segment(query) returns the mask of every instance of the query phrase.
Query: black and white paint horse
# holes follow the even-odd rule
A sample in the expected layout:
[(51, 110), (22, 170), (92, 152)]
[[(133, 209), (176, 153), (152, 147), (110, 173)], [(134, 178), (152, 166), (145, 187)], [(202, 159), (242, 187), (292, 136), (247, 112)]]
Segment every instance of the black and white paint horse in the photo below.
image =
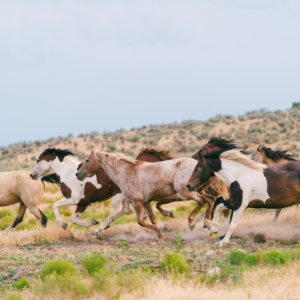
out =
[(255, 162), (248, 156), (243, 154), (238, 150), (231, 150), (227, 151), (216, 151), (202, 156), (195, 168), (187, 186), (192, 191), (213, 176), (218, 177), (230, 186), (231, 198), (218, 206), (212, 222), (210, 234), (213, 235), (218, 232), (218, 219), (221, 212), (227, 209), (233, 209), (232, 221), (224, 238), (215, 245), (221, 246), (229, 241), (231, 236), (243, 212), (247, 207), (258, 208), (276, 209), (291, 206), (300, 202), (300, 171), (282, 172), (277, 172), (270, 169), (266, 169), (265, 165)]

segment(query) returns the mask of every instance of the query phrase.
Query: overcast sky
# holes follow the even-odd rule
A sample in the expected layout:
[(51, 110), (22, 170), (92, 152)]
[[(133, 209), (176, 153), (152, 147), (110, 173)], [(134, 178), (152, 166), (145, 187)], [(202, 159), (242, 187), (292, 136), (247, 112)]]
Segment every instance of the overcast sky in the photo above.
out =
[(5, 146), (14, 142), (43, 139), (95, 131), (112, 130), (193, 119), (204, 120), (219, 113), (226, 114), (242, 114), (250, 110), (265, 108), (272, 110), (289, 108), (292, 102), (300, 101), (300, 0), (197, 0), (193, 1), (159, 0), (146, 1), (54, 0), (48, 1), (0, 0), (0, 145)]

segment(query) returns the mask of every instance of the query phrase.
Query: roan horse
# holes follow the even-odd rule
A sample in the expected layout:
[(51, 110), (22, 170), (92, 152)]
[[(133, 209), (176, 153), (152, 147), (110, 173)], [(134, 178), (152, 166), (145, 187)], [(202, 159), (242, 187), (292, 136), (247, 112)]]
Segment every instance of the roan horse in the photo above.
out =
[(0, 206), (6, 206), (15, 204), (20, 203), (19, 209), (16, 218), (12, 224), (6, 229), (1, 233), (7, 233), (15, 227), (22, 221), (27, 208), (31, 211), (34, 216), (39, 219), (42, 225), (46, 227), (47, 222), (47, 218), (40, 209), (40, 203), (42, 199), (44, 191), (44, 186), (41, 180), (35, 182), (34, 183), (30, 177), (30, 172), (26, 171), (13, 171), (9, 172), (0, 172)]
[[(86, 179), (83, 183), (77, 180), (75, 176), (77, 170), (81, 164), (77, 159), (73, 158), (74, 154), (68, 150), (49, 148), (44, 151), (39, 157), (32, 171), (31, 176), (35, 180), (51, 168), (56, 173), (41, 177), (42, 180), (59, 185), (64, 198), (54, 204), (54, 210), (57, 220), (65, 230), (67, 227), (67, 223), (63, 221), (58, 211), (58, 206), (78, 205), (72, 219), (73, 223), (86, 227), (98, 224), (96, 220), (92, 219), (91, 222), (78, 221), (89, 204), (104, 201), (112, 197), (111, 211), (109, 216), (93, 234), (97, 235), (103, 230), (109, 226), (111, 222), (130, 211), (130, 205), (128, 201), (124, 199), (119, 188), (116, 186), (102, 169), (94, 175)], [(170, 149), (160, 150), (145, 148), (137, 155), (137, 160), (141, 161), (156, 162), (173, 159), (174, 158)], [(158, 209), (164, 216), (174, 217), (172, 212), (166, 211), (161, 208), (161, 205), (175, 200), (173, 199), (167, 199), (156, 204)], [(118, 213), (118, 208), (123, 201), (123, 209)], [(183, 198), (176, 198), (177, 202)]]
[[(141, 162), (128, 157), (121, 153), (113, 154), (98, 150), (91, 149), (91, 153), (79, 169), (77, 174), (77, 178), (82, 181), (87, 177), (95, 174), (102, 168), (107, 174), (119, 187), (124, 197), (131, 202), (136, 213), (138, 223), (142, 226), (156, 231), (159, 239), (162, 243), (163, 237), (161, 230), (165, 229), (164, 224), (158, 225), (154, 214), (151, 208), (151, 201), (160, 199), (171, 196), (178, 193), (183, 197), (188, 200), (192, 199), (198, 202), (202, 200), (202, 196), (196, 192), (190, 192), (186, 186), (189, 179), (197, 163), (196, 160), (189, 158), (181, 158), (155, 163)], [(143, 220), (144, 210), (145, 208), (153, 225), (148, 224)]]
[(271, 168), (265, 169), (265, 165), (255, 162), (238, 150), (231, 150), (227, 151), (215, 151), (202, 156), (200, 153), (200, 158), (198, 163), (195, 168), (187, 186), (190, 191), (194, 191), (196, 187), (205, 182), (213, 176), (217, 176), (230, 186), (231, 198), (225, 201), (217, 207), (216, 212), (214, 216), (210, 233), (213, 235), (218, 232), (218, 219), (220, 212), (229, 208), (233, 210), (233, 216), (228, 230), (223, 240), (215, 244), (220, 246), (228, 242), (243, 212), (247, 207), (258, 208), (266, 208), (271, 209), (282, 208), (294, 205), (300, 202), (300, 186), (299, 182), (300, 176), (300, 171), (280, 172), (271, 170)]

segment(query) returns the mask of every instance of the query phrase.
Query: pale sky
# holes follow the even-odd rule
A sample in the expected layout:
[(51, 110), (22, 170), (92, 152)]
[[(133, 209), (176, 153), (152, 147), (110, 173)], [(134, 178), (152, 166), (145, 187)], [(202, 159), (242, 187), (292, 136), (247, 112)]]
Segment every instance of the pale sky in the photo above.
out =
[(199, 0), (191, 1), (159, 0), (145, 1), (56, 0), (48, 1), (0, 0), (0, 76), (1, 126), (0, 145), (5, 146), (13, 142), (41, 140), (70, 134), (110, 131), (122, 128), (128, 129), (145, 125), (166, 123), (191, 119), (205, 120), (217, 114), (242, 114), (250, 110), (265, 108), (272, 110), (289, 108), (293, 102), (300, 101), (300, 0)]

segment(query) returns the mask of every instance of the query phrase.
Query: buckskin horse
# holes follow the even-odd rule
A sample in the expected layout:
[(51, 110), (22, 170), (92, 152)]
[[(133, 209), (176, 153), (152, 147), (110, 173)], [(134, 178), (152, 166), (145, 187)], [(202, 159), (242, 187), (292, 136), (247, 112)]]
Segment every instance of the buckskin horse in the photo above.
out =
[[(186, 186), (191, 174), (195, 167), (197, 161), (191, 158), (179, 158), (155, 163), (143, 162), (138, 161), (132, 158), (128, 157), (121, 153), (116, 154), (105, 152), (101, 150), (95, 150), (91, 149), (91, 153), (79, 169), (77, 174), (77, 178), (82, 181), (87, 177), (95, 174), (102, 168), (112, 180), (117, 184), (125, 198), (132, 203), (134, 209), (137, 217), (138, 224), (149, 229), (156, 230), (159, 240), (163, 243), (163, 236), (161, 232), (164, 228), (164, 224), (158, 225), (150, 202), (156, 200), (174, 195), (178, 193), (187, 200), (192, 200), (199, 202), (203, 200), (203, 197), (195, 191), (189, 191)], [(145, 209), (153, 225), (148, 224), (143, 220), (144, 210)]]
[(230, 186), (231, 199), (222, 201), (224, 202), (217, 207), (213, 220), (210, 234), (213, 235), (218, 232), (218, 218), (221, 211), (228, 209), (233, 209), (233, 216), (228, 230), (224, 238), (215, 245), (221, 246), (229, 241), (231, 236), (243, 212), (247, 207), (272, 209), (289, 207), (300, 202), (300, 186), (299, 182), (300, 176), (300, 171), (293, 171), (285, 172), (275, 171), (262, 164), (253, 161), (250, 157), (245, 155), (238, 150), (221, 151), (223, 150), (209, 153), (203, 156), (200, 154), (199, 160), (188, 183), (187, 187), (190, 191), (194, 191), (198, 186), (209, 180), (212, 176), (216, 176), (221, 179)]
[(30, 177), (30, 172), (26, 171), (12, 171), (10, 172), (0, 172), (0, 206), (6, 206), (15, 204), (20, 203), (19, 209), (16, 218), (12, 224), (2, 232), (2, 234), (10, 231), (23, 221), (24, 215), (27, 208), (31, 211), (34, 216), (40, 220), (42, 226), (46, 227), (47, 222), (47, 218), (40, 209), (40, 203), (42, 199), (44, 191), (44, 186), (41, 180), (35, 181), (34, 183)]

